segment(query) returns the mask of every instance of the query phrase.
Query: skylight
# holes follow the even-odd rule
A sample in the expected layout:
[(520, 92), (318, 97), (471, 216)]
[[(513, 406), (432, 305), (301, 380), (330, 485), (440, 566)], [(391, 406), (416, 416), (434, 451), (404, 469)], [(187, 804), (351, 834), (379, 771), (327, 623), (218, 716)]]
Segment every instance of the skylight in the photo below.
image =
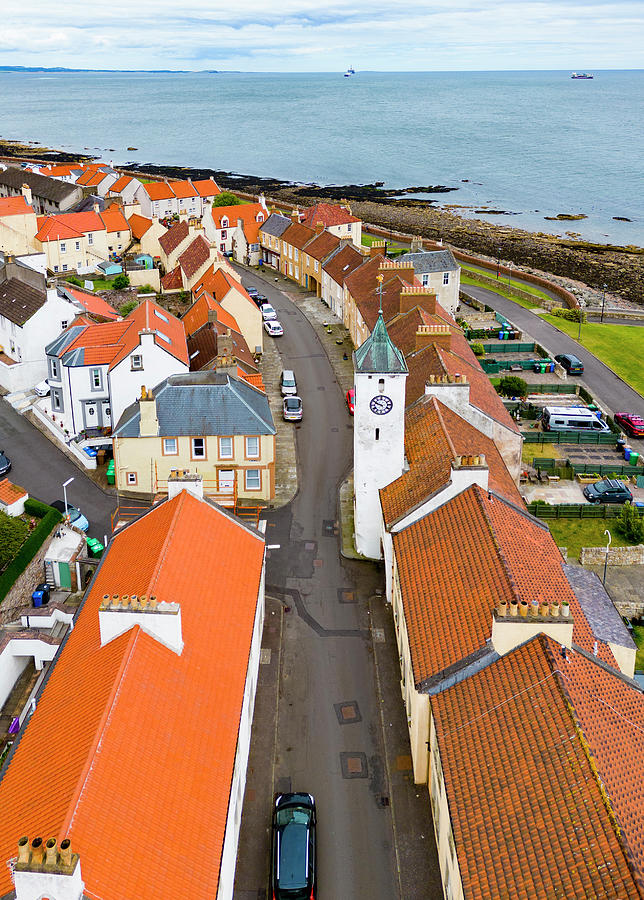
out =
[(161, 339), (167, 343), (171, 343), (171, 339), (162, 332), (157, 329), (155, 333)]
[(169, 321), (167, 317), (157, 310), (155, 308), (154, 313), (154, 314), (165, 322)]

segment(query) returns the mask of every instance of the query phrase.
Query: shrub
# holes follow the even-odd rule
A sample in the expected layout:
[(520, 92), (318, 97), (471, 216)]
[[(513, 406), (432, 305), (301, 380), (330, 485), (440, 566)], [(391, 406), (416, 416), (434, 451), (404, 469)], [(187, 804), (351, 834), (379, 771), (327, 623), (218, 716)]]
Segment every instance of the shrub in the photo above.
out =
[(480, 357), (485, 355), (485, 352), (483, 344), (479, 342), (474, 342), (471, 346), (472, 351), (476, 357)]
[(126, 274), (122, 273), (115, 277), (113, 281), (113, 285), (114, 289), (121, 290), (129, 286), (130, 284), (130, 279)]
[(587, 322), (587, 314), (583, 311), (579, 309), (574, 309), (555, 307), (550, 311), (553, 316), (558, 317), (575, 322), (579, 322), (580, 314), (582, 323)]
[(138, 300), (131, 300), (121, 305), (119, 309), (119, 313), (123, 316), (127, 315), (139, 306)]
[(25, 503), (25, 511), (41, 519), (40, 523), (24, 542), (14, 558), (0, 576), (0, 602), (4, 599), (18, 578), (25, 570), (53, 529), (62, 519), (61, 513), (57, 510), (30, 498)]
[(635, 507), (631, 503), (626, 503), (622, 508), (616, 522), (616, 530), (629, 541), (633, 543), (641, 543), (644, 539), (644, 522)]
[(1, 572), (16, 555), (24, 542), (28, 532), (28, 527), (25, 521), (19, 518), (9, 516), (4, 512), (0, 512), (0, 570)]
[(504, 396), (509, 397), (515, 396), (524, 397), (527, 395), (527, 382), (523, 379), (517, 376), (504, 376), (501, 380), (498, 387), (499, 392)]
[(148, 284), (144, 284), (146, 285), (139, 286), (137, 289), (139, 293), (155, 293), (155, 289), (150, 285)]
[(225, 206), (242, 205), (243, 201), (231, 192), (225, 191), (214, 197), (212, 205), (215, 207)]
[(77, 277), (73, 275), (71, 275), (66, 278), (67, 282), (68, 282), (77, 286), (82, 286), (82, 281)]

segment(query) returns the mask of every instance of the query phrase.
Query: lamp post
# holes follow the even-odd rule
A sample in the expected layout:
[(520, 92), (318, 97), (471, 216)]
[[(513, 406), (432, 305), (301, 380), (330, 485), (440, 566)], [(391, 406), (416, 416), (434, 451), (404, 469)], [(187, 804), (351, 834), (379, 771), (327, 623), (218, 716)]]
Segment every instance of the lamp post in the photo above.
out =
[(65, 517), (67, 517), (68, 513), (67, 494), (66, 487), (74, 481), (74, 476), (65, 481), (62, 486), (63, 488), (64, 497)]
[(606, 553), (604, 566), (603, 579), (603, 584), (605, 587), (606, 580), (608, 559), (612, 536), (609, 529), (604, 530), (604, 535), (608, 535), (608, 540), (606, 548)]
[(511, 280), (512, 262), (509, 263), (508, 274), (508, 287), (510, 290)]
[(607, 285), (605, 284), (603, 285), (602, 306), (601, 313), (600, 322), (603, 323), (604, 313)]
[(501, 251), (502, 253), (501, 247), (497, 248), (497, 270), (496, 277), (498, 281), (500, 274), (500, 269)]
[(578, 302), (578, 318), (579, 324), (577, 341), (581, 343), (581, 329), (583, 314), (583, 309), (582, 302), (580, 299)]

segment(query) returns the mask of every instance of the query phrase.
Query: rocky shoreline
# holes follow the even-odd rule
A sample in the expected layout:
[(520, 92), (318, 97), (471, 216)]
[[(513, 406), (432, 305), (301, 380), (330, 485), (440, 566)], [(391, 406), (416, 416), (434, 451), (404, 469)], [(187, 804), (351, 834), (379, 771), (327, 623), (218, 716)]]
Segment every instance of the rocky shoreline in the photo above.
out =
[[(213, 178), (224, 188), (251, 194), (265, 194), (271, 201), (284, 201), (303, 206), (323, 200), (334, 202), (349, 200), (353, 213), (363, 220), (386, 229), (444, 241), (458, 248), (495, 259), (500, 255), (501, 259), (524, 268), (531, 268), (585, 284), (602, 291), (605, 284), (610, 293), (640, 305), (644, 304), (644, 248), (598, 244), (539, 232), (535, 233), (475, 219), (464, 218), (449, 210), (433, 207), (434, 200), (405, 197), (406, 193), (442, 194), (456, 189), (441, 185), (384, 190), (381, 183), (322, 187), (314, 184), (298, 184), (273, 178), (248, 175), (205, 168), (161, 165), (133, 162), (119, 166), (120, 170), (158, 178), (197, 179)], [(34, 144), (0, 140), (0, 154), (6, 157), (62, 163), (77, 161), (89, 162), (93, 157), (53, 150)]]

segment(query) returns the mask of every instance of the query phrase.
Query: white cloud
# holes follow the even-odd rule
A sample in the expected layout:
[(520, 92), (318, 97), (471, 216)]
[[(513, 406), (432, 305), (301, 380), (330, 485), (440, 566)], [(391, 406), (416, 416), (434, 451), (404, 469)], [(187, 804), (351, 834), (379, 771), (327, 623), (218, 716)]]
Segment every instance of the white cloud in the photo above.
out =
[(333, 71), (352, 63), (359, 69), (417, 70), (422, 69), (574, 68), (624, 68), (640, 66), (644, 36), (642, 4), (625, 0), (489, 0), (482, 6), (480, 0), (412, 0), (406, 3), (376, 0), (368, 4), (333, 0), (322, 7), (317, 0), (282, 0), (271, 9), (264, 0), (246, 0), (240, 9), (218, 0), (189, 0), (182, 6), (163, 0), (99, 2), (88, 8), (85, 1), (25, 0), (6, 13), (0, 43), (7, 64), (57, 66), (76, 68), (194, 69), (215, 68), (248, 71)]

